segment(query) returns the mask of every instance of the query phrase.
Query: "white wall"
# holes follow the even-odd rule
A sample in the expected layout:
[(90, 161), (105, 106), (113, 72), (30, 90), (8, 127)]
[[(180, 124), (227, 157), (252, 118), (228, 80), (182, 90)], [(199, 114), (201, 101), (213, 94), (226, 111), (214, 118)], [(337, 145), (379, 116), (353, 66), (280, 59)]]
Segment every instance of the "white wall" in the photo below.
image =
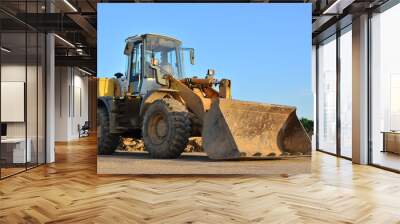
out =
[[(36, 80), (30, 76), (33, 74), (36, 78), (36, 66), (28, 66), (16, 64), (3, 64), (1, 67), (1, 81), (7, 82), (8, 81), (14, 82), (14, 81), (27, 83), (25, 79), (26, 74), (26, 70), (28, 72), (27, 103), (27, 109), (28, 131), (28, 138), (30, 128), (36, 131), (36, 122), (37, 118), (36, 109), (37, 105), (36, 92)], [(7, 133), (9, 137), (25, 137), (25, 122), (8, 122)], [(2, 110), (6, 110), (9, 108), (2, 108)], [(41, 103), (39, 106), (40, 107), (44, 106)]]
[[(1, 67), (1, 80), (4, 81), (16, 81), (25, 82), (25, 78), (26, 70), (25, 63), (24, 65), (14, 64), (3, 64)], [(25, 122), (10, 122), (12, 123), (7, 123), (7, 137), (25, 137)], [(1, 108), (1, 110), (7, 110), (7, 108)]]
[[(21, 82), (26, 83), (26, 107), (23, 105), (20, 112), (25, 113), (26, 111), (27, 119), (28, 120), (20, 122), (7, 122), (7, 137), (12, 138), (24, 138), (25, 134), (29, 140), (31, 150), (32, 160), (35, 163), (37, 158), (39, 163), (44, 163), (45, 138), (44, 137), (45, 133), (44, 124), (45, 126), (44, 105), (44, 76), (41, 66), (36, 66), (14, 63), (4, 63), (1, 67), (2, 81)], [(12, 113), (12, 108), (2, 107), (1, 110), (7, 113)], [(24, 94), (24, 90), (22, 90), (21, 94)], [(7, 97), (6, 95), (1, 97)]]
[(55, 95), (55, 125), (56, 129), (55, 136), (55, 141), (70, 141), (79, 138), (78, 125), (83, 125), (85, 121), (88, 121), (88, 78), (81, 72), (78, 69), (70, 67), (56, 67), (56, 80), (55, 84), (56, 88)]
[(68, 140), (68, 115), (69, 117), (68, 110), (69, 106), (68, 102), (69, 98), (68, 94), (69, 90), (68, 90), (70, 82), (70, 78), (68, 75), (68, 67), (56, 67), (55, 70), (55, 141), (64, 141)]
[(72, 93), (71, 99), (74, 101), (71, 101), (71, 116), (70, 125), (71, 129), (70, 135), (74, 138), (79, 138), (78, 125), (83, 125), (85, 121), (88, 121), (88, 78), (81, 75), (84, 74), (75, 69), (73, 77), (74, 78), (71, 89)]

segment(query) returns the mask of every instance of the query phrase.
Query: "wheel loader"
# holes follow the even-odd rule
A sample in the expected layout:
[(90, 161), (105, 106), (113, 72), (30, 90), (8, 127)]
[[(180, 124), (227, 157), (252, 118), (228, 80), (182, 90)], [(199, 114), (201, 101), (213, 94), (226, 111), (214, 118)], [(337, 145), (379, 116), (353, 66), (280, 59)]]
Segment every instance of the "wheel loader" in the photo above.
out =
[(127, 38), (124, 53), (128, 60), (126, 74), (117, 73), (115, 78), (99, 78), (98, 83), (98, 108), (97, 117), (98, 153), (101, 155), (114, 153), (121, 137), (143, 138), (145, 149), (153, 158), (178, 158), (187, 146), (189, 137), (196, 136), (201, 136), (205, 153), (210, 159), (221, 160), (232, 160), (246, 158), (277, 158), (295, 156), (311, 156), (311, 143), (309, 137), (296, 115), (296, 107), (233, 100), (231, 94), (231, 81), (227, 79), (216, 79), (213, 69), (209, 69), (203, 78), (197, 76), (189, 77), (184, 73), (184, 64), (194, 64), (195, 57), (193, 48), (183, 48), (181, 42), (175, 38), (157, 34), (143, 34)]

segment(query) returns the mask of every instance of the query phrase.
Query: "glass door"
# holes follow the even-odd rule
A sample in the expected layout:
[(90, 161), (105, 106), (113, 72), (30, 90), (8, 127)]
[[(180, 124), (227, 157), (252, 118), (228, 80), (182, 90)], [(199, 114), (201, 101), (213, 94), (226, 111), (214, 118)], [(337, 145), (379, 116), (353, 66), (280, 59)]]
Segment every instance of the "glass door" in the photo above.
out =
[(370, 151), (370, 162), (375, 165), (394, 170), (400, 171), (400, 77), (400, 65), (399, 61), (400, 55), (400, 34), (398, 31), (398, 21), (400, 21), (400, 3), (381, 13), (374, 14), (371, 20), (371, 48), (372, 67), (371, 76), (371, 107), (370, 116), (371, 124), (370, 135), (372, 142), (372, 147)]
[(340, 155), (348, 158), (352, 158), (352, 34), (351, 25), (341, 31), (340, 42), (340, 62), (339, 60), (340, 66)]
[[(0, 104), (1, 141), (0, 148), (0, 178), (4, 178), (36, 166), (45, 163), (45, 57), (46, 59), (45, 46), (46, 42), (44, 34), (35, 29), (0, 12), (0, 17), (9, 21), (13, 21), (10, 26), (6, 23), (0, 23), (0, 45), (1, 49), (0, 60)], [(43, 13), (44, 9), (41, 7), (45, 1), (36, 1), (32, 2), (18, 2), (16, 10), (22, 15), (26, 12), (31, 13)], [(14, 3), (10, 2), (1, 2), (0, 7)]]
[(336, 78), (337, 74), (336, 69), (336, 36), (335, 34), (319, 45), (317, 54), (318, 54), (318, 92), (318, 127), (318, 150), (324, 151), (329, 153), (336, 154), (337, 147), (336, 144), (336, 91)]

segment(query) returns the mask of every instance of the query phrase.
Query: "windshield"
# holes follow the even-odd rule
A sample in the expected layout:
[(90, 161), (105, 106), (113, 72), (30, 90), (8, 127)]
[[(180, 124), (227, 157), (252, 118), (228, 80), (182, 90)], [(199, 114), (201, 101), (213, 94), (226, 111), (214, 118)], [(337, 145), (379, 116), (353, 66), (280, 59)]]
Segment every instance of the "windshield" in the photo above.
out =
[(178, 79), (183, 79), (183, 74), (182, 67), (180, 61), (180, 47), (179, 42), (171, 40), (158, 37), (150, 37), (146, 39), (145, 54), (145, 62), (146, 74), (149, 78), (153, 76), (153, 72), (150, 66), (151, 64), (151, 59), (153, 58), (157, 59), (160, 68), (160, 72), (164, 75), (169, 74), (173, 76)]

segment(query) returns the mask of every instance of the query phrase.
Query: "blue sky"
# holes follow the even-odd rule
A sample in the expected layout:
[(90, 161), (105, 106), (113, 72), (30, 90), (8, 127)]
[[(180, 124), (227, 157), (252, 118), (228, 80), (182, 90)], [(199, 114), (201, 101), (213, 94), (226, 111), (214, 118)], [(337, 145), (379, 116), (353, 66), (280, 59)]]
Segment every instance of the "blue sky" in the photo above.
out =
[(207, 69), (212, 68), (216, 71), (216, 78), (229, 78), (232, 82), (232, 94), (234, 99), (296, 106), (300, 117), (313, 118), (313, 102), (311, 84), (311, 4), (160, 4), (110, 4), (98, 4), (98, 77), (109, 77), (118, 72), (125, 72), (126, 59), (123, 53), (126, 38), (135, 34), (152, 33), (164, 34), (175, 37), (183, 42), (183, 46), (195, 48), (196, 62), (195, 66), (190, 70), (190, 74), (202, 77), (206, 74)]

